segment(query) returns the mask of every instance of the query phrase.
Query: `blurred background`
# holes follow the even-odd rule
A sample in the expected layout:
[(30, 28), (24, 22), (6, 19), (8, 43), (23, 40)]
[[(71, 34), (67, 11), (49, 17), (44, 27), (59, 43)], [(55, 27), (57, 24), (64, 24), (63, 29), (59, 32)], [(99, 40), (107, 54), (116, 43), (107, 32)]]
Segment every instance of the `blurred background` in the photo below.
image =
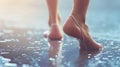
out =
[[(43, 29), (48, 29), (48, 23), (47, 25), (48, 19), (48, 13), (47, 6), (45, 2), (45, 0), (0, 0), (0, 27), (5, 27), (3, 26), (10, 27), (15, 27), (26, 28)], [(90, 28), (92, 35), (97, 36), (104, 38), (113, 38), (118, 40), (120, 37), (118, 34), (120, 33), (119, 28), (120, 30), (120, 24), (119, 26), (120, 18), (120, 0), (91, 0), (87, 15), (87, 22)], [(59, 6), (60, 12), (61, 10), (61, 14), (63, 21), (62, 19), (63, 25), (67, 18), (70, 14), (73, 4), (73, 0), (60, 0)]]
[[(64, 40), (63, 42), (57, 44), (56, 43), (49, 43), (47, 39), (44, 38), (43, 33), (47, 30), (49, 29), (48, 24), (48, 11), (47, 6), (45, 2), (47, 0), (0, 0), (0, 67), (52, 67), (54, 66), (49, 66), (48, 61), (53, 61), (53, 65), (55, 65), (56, 60), (50, 56), (52, 54), (51, 51), (50, 44), (52, 45), (55, 44), (59, 46), (59, 44), (62, 46), (62, 51), (59, 52), (63, 54), (62, 55), (60, 59), (62, 62), (59, 67), (76, 67), (76, 65), (80, 66), (83, 65), (82, 67), (120, 67), (120, 34), (119, 36), (120, 30), (120, 0), (90, 0), (90, 5), (87, 13), (87, 17), (86, 21), (89, 26), (90, 30), (90, 32), (96, 41), (102, 44), (104, 48), (103, 49), (98, 55), (94, 55), (97, 53), (91, 53), (79, 52), (79, 43), (76, 39), (69, 37), (65, 35)], [(62, 20), (62, 24), (64, 24), (66, 20), (69, 16), (71, 12), (73, 4), (73, 0), (60, 0), (59, 7), (61, 14)], [(56, 51), (57, 50), (53, 50), (53, 54)], [(93, 55), (95, 56), (93, 58), (92, 54)], [(60, 47), (56, 48), (59, 49), (59, 48)]]

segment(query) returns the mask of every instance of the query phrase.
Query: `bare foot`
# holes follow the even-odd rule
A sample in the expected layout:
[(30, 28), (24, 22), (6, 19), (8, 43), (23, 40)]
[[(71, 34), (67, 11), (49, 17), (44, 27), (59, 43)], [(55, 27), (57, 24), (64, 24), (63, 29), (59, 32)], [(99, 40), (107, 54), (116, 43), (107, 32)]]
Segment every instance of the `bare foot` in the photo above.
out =
[(80, 39), (80, 44), (81, 42), (80, 46), (81, 50), (94, 51), (99, 50), (103, 47), (102, 46), (93, 40), (89, 33), (88, 27), (84, 22), (80, 21), (78, 22), (82, 22), (78, 24), (81, 26), (78, 26), (74, 23), (78, 20), (74, 17), (74, 19), (71, 15), (64, 25), (63, 30), (67, 35), (74, 37), (78, 39)]
[(61, 19), (59, 14), (58, 13), (57, 22), (56, 23), (52, 23), (51, 20), (53, 19), (49, 19), (48, 24), (49, 22), (49, 26), (50, 28), (49, 33), (45, 34), (44, 36), (49, 38), (51, 40), (61, 40), (63, 37), (62, 30)]
[(63, 37), (62, 30), (62, 26), (58, 23), (56, 24), (51, 24), (50, 28), (50, 32), (48, 36), (49, 39), (52, 40), (61, 40)]

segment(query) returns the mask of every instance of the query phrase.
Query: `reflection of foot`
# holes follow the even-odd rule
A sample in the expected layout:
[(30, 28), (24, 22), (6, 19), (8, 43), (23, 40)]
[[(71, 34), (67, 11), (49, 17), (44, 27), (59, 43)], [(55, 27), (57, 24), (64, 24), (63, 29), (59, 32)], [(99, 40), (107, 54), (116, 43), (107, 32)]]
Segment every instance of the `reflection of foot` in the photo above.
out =
[(61, 54), (61, 50), (63, 42), (56, 41), (52, 40), (53, 41), (49, 41), (50, 49), (49, 50), (50, 54), (49, 52), (50, 58), (55, 58), (53, 59), (58, 58), (59, 58)]
[[(81, 50), (90, 50), (91, 51), (100, 50), (101, 47), (102, 49), (102, 46), (94, 41), (91, 37), (89, 33), (88, 26), (84, 23), (83, 22), (79, 23), (78, 23), (77, 19), (73, 16), (70, 16), (70, 17), (65, 24), (63, 28), (64, 32), (69, 35), (78, 39), (80, 39), (81, 45), (80, 43)], [(80, 22), (80, 21), (79, 20), (79, 22)]]
[(78, 61), (78, 66), (76, 67), (86, 67), (86, 65), (89, 61), (89, 60), (93, 58), (102, 52), (100, 51), (81, 51), (80, 50), (78, 59), (77, 63)]
[(61, 56), (62, 56), (61, 53), (62, 55), (61, 49), (62, 51), (62, 46), (63, 42), (55, 41), (57, 40), (51, 40), (53, 41), (49, 41), (50, 48), (49, 49), (49, 62), (48, 60), (49, 64), (48, 62), (49, 66), (50, 67), (60, 67), (61, 61), (62, 61)]

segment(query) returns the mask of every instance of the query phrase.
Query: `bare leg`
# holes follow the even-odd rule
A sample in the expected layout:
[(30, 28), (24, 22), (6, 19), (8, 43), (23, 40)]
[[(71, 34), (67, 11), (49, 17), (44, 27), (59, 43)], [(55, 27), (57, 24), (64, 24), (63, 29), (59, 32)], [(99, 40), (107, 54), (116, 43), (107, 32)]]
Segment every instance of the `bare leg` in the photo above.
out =
[(58, 12), (58, 0), (47, 0), (47, 2), (49, 13), (49, 19), (48, 23), (50, 27), (50, 32), (48, 36), (49, 39), (56, 40), (57, 39), (58, 40), (62, 39), (63, 35), (62, 37), (61, 27), (61, 23), (60, 25), (61, 19)]
[[(76, 38), (81, 40), (81, 42), (80, 46), (81, 50), (88, 50), (93, 51), (91, 50), (95, 51), (93, 50), (99, 50), (102, 46), (95, 42), (91, 37), (89, 33), (88, 27), (85, 23), (86, 18), (86, 14), (89, 3), (89, 0), (74, 0), (74, 5), (73, 10), (71, 15), (75, 17), (74, 18), (70, 16), (68, 20), (66, 22), (63, 29), (65, 33)], [(77, 21), (80, 26), (79, 25), (79, 29), (78, 26), (76, 26), (75, 22)]]
[(73, 15), (77, 18), (75, 19), (79, 19), (77, 21), (80, 23), (85, 23), (86, 18), (86, 14), (89, 3), (89, 0), (74, 0), (74, 5), (73, 9), (72, 14)]

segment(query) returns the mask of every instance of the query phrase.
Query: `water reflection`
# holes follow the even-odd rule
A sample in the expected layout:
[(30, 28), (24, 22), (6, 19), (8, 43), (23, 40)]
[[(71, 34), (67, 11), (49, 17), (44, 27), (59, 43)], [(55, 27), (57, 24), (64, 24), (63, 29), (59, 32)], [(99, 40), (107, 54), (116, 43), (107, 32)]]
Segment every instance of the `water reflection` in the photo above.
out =
[(49, 67), (60, 67), (61, 61), (61, 54), (62, 46), (63, 42), (61, 41), (49, 41), (50, 48), (49, 49)]
[[(23, 66), (29, 66), (28, 64), (30, 64), (30, 63), (32, 60), (27, 56), (27, 54), (26, 54), (27, 52), (22, 52), (23, 51), (19, 52), (19, 51), (9, 51), (9, 53), (8, 54), (1, 54), (1, 56), (3, 56), (3, 58), (2, 59), (6, 59), (9, 58), (9, 60), (11, 60), (5, 63), (4, 66), (1, 67), (7, 67), (7, 66), (11, 66), (11, 67), (23, 67)], [(29, 53), (29, 52), (28, 52)], [(24, 53), (25, 53), (25, 54)], [(5, 57), (5, 58), (4, 58)]]
[[(5, 28), (7, 29), (2, 29), (0, 35), (0, 67), (120, 67), (120, 41), (102, 39), (98, 38), (95, 38), (95, 40), (103, 44), (104, 48), (102, 52), (103, 53), (96, 52), (91, 52), (79, 51), (79, 46), (77, 46), (78, 42), (72, 38), (71, 38), (67, 36), (64, 37), (64, 45), (62, 41), (49, 41), (49, 45), (51, 46), (48, 46), (48, 42), (47, 39), (44, 39), (42, 34), (45, 30), (25, 29), (17, 29), (11, 28), (9, 29)], [(97, 54), (99, 53), (99, 55)]]
[(86, 67), (86, 65), (87, 65), (89, 60), (93, 58), (101, 52), (102, 51), (91, 51), (93, 52), (89, 51), (81, 51), (80, 50), (78, 59), (77, 63), (77, 67)]

